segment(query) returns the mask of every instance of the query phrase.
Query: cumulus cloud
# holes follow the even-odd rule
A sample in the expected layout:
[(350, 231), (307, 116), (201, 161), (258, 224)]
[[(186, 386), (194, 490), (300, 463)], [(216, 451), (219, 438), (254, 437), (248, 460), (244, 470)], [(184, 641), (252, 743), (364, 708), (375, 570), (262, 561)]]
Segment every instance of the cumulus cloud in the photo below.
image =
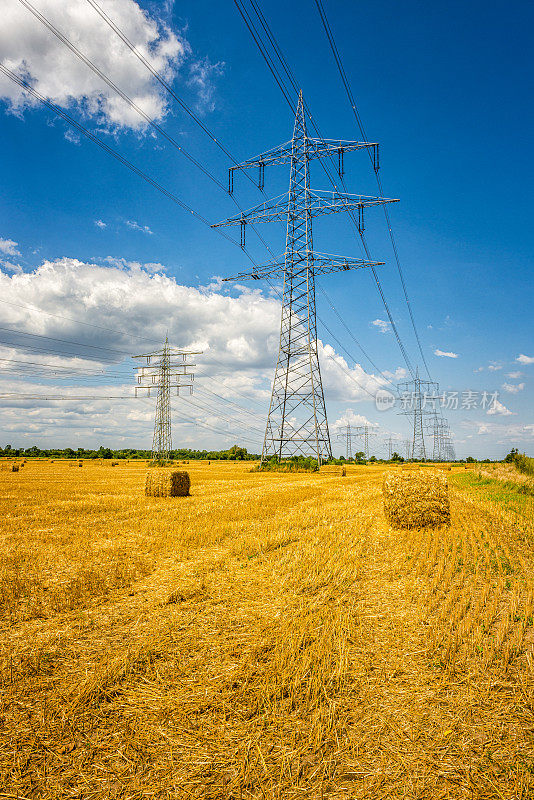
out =
[(511, 394), (516, 394), (524, 390), (525, 386), (524, 382), (517, 384), (511, 384), (506, 382), (502, 384), (503, 390)]
[(506, 373), (507, 377), (511, 378), (512, 379), (518, 379), (522, 377), (523, 373), (520, 371), (513, 371), (515, 372), (510, 372)]
[(492, 362), (487, 366), (488, 371), (492, 371), (493, 372), (498, 371), (502, 369), (502, 365), (501, 365), (496, 362)]
[(355, 413), (354, 410), (349, 408), (342, 413), (331, 426), (335, 430), (345, 428), (348, 424), (352, 427), (364, 426), (366, 425), (372, 428), (378, 428), (378, 424), (370, 421), (364, 415)]
[(387, 321), (379, 319), (376, 319), (370, 323), (374, 326), (382, 333), (385, 333), (389, 331), (390, 325), (391, 324)]
[[(0, 59), (5, 66), (25, 79), (42, 95), (63, 108), (78, 107), (84, 114), (94, 116), (111, 128), (128, 128), (143, 131), (147, 123), (23, 6), (14, 0), (3, 4), (0, 31)], [(168, 104), (164, 90), (145, 67), (85, 0), (70, 0), (66, 3), (55, 0), (40, 0), (39, 11), (52, 23), (153, 119), (160, 120), (167, 114)], [(168, 81), (172, 81), (189, 50), (187, 42), (132, 0), (100, 0), (102, 7), (139, 51)], [(0, 97), (6, 100), (14, 113), (20, 114), (37, 102), (6, 77), (0, 76)]]
[[(67, 440), (86, 442), (102, 436), (105, 441), (149, 442), (154, 400), (121, 400), (120, 395), (133, 396), (133, 369), (129, 356), (159, 347), (167, 334), (173, 345), (198, 351), (194, 398), (174, 398), (181, 427), (176, 442), (198, 441), (204, 427), (212, 441), (215, 429), (233, 445), (238, 430), (246, 443), (253, 433), (260, 448), (278, 347), (280, 316), (280, 300), (251, 286), (222, 294), (218, 280), (201, 287), (185, 286), (163, 273), (164, 266), (109, 258), (105, 265), (66, 258), (45, 262), (31, 272), (10, 275), (0, 272), (0, 325), (15, 332), (3, 331), (0, 347), (0, 394), (38, 392), (62, 396), (91, 395), (87, 402), (65, 399), (48, 400), (1, 399), (0, 424), (5, 433), (12, 432), (27, 442), (27, 436), (57, 436), (59, 418)], [(358, 364), (351, 367), (328, 343), (318, 342), (327, 403), (369, 401), (387, 380), (368, 373)], [(213, 411), (216, 395), (238, 402), (245, 410), (225, 407)], [(195, 433), (194, 420), (203, 422)], [(30, 336), (15, 331), (37, 334)]]
[(527, 365), (532, 364), (534, 364), (534, 357), (528, 356), (524, 354), (520, 354), (516, 359), (517, 362)]
[(439, 349), (437, 349), (433, 352), (436, 356), (441, 357), (454, 358), (454, 359), (459, 357), (459, 355), (453, 352), (446, 352)]
[(94, 224), (101, 229), (103, 229), (107, 227), (107, 223), (99, 219), (94, 221)]
[(487, 411), (487, 415), (495, 415), (508, 416), (513, 414), (514, 412), (510, 411), (506, 406), (496, 399), (491, 403), (491, 404)]
[(10, 239), (4, 239), (0, 238), (0, 252), (6, 255), (15, 256), (21, 255), (17, 249), (17, 242)]

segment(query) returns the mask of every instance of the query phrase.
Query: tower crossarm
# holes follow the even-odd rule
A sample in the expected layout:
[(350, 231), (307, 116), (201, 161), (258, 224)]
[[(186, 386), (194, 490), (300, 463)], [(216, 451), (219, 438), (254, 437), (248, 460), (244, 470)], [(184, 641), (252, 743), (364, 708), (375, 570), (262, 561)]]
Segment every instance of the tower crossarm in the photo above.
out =
[[(322, 215), (338, 213), (350, 210), (382, 205), (387, 203), (398, 202), (398, 199), (349, 194), (335, 191), (310, 191), (307, 212), (311, 217), (317, 217)], [(275, 221), (286, 221), (291, 198), (289, 192), (276, 197), (241, 214), (212, 225), (213, 228), (226, 227), (234, 225), (245, 225), (251, 223), (265, 223)]]
[[(363, 142), (351, 140), (331, 139), (325, 139), (306, 137), (305, 142), (305, 149), (308, 160), (315, 158), (324, 157), (364, 149), (369, 149), (373, 150), (375, 162), (378, 157), (378, 142)], [(292, 140), (229, 168), (230, 175), (235, 171), (259, 168), (274, 165), (282, 165), (290, 162), (292, 155)]]
[[(299, 269), (312, 268), (315, 275), (329, 274), (334, 272), (380, 266), (386, 262), (368, 261), (356, 258), (311, 252), (306, 259), (292, 263), (292, 270), (296, 273)], [(244, 280), (257, 280), (272, 277), (278, 278), (283, 277), (288, 268), (286, 255), (284, 254), (277, 259), (275, 259), (262, 266), (255, 268), (250, 272), (242, 273), (232, 277), (224, 278), (223, 281)]]

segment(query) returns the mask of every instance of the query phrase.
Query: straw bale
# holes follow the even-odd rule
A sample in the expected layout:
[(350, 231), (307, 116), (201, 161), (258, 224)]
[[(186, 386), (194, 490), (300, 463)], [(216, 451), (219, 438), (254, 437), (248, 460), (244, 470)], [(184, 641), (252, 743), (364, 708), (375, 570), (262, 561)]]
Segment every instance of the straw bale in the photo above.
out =
[(155, 467), (149, 470), (146, 475), (145, 488), (145, 495), (149, 496), (160, 497), (189, 496), (190, 482), (189, 474), (185, 471), (164, 469)]
[(402, 528), (414, 528), (433, 527), (450, 522), (450, 508), (447, 478), (443, 473), (420, 470), (415, 473), (388, 472), (384, 474), (383, 483), (383, 490), (384, 512), (387, 520), (393, 527)]

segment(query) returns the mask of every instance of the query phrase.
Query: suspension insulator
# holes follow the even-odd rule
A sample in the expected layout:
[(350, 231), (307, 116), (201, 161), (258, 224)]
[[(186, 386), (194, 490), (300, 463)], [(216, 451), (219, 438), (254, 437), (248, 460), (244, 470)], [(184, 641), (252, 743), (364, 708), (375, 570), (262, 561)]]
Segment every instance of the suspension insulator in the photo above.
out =
[(344, 151), (341, 147), (338, 151), (338, 173), (341, 179), (344, 175)]

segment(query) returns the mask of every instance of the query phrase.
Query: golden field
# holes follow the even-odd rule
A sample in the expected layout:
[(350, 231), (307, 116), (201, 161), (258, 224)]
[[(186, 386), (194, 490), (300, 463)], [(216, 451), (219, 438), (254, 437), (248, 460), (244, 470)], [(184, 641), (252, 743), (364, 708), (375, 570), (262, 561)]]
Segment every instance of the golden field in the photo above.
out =
[(144, 497), (145, 465), (140, 463), (50, 462), (28, 461), (18, 472), (0, 471), (0, 798), (97, 799), (185, 798), (233, 800), (486, 798), (524, 800), (534, 797), (534, 525), (530, 498), (513, 507), (492, 501), (457, 469), (450, 470), (452, 525), (425, 531), (392, 530), (384, 520), (381, 495), (382, 467), (348, 467), (346, 478), (334, 470), (319, 473), (252, 473), (250, 463), (189, 463), (191, 497)]

